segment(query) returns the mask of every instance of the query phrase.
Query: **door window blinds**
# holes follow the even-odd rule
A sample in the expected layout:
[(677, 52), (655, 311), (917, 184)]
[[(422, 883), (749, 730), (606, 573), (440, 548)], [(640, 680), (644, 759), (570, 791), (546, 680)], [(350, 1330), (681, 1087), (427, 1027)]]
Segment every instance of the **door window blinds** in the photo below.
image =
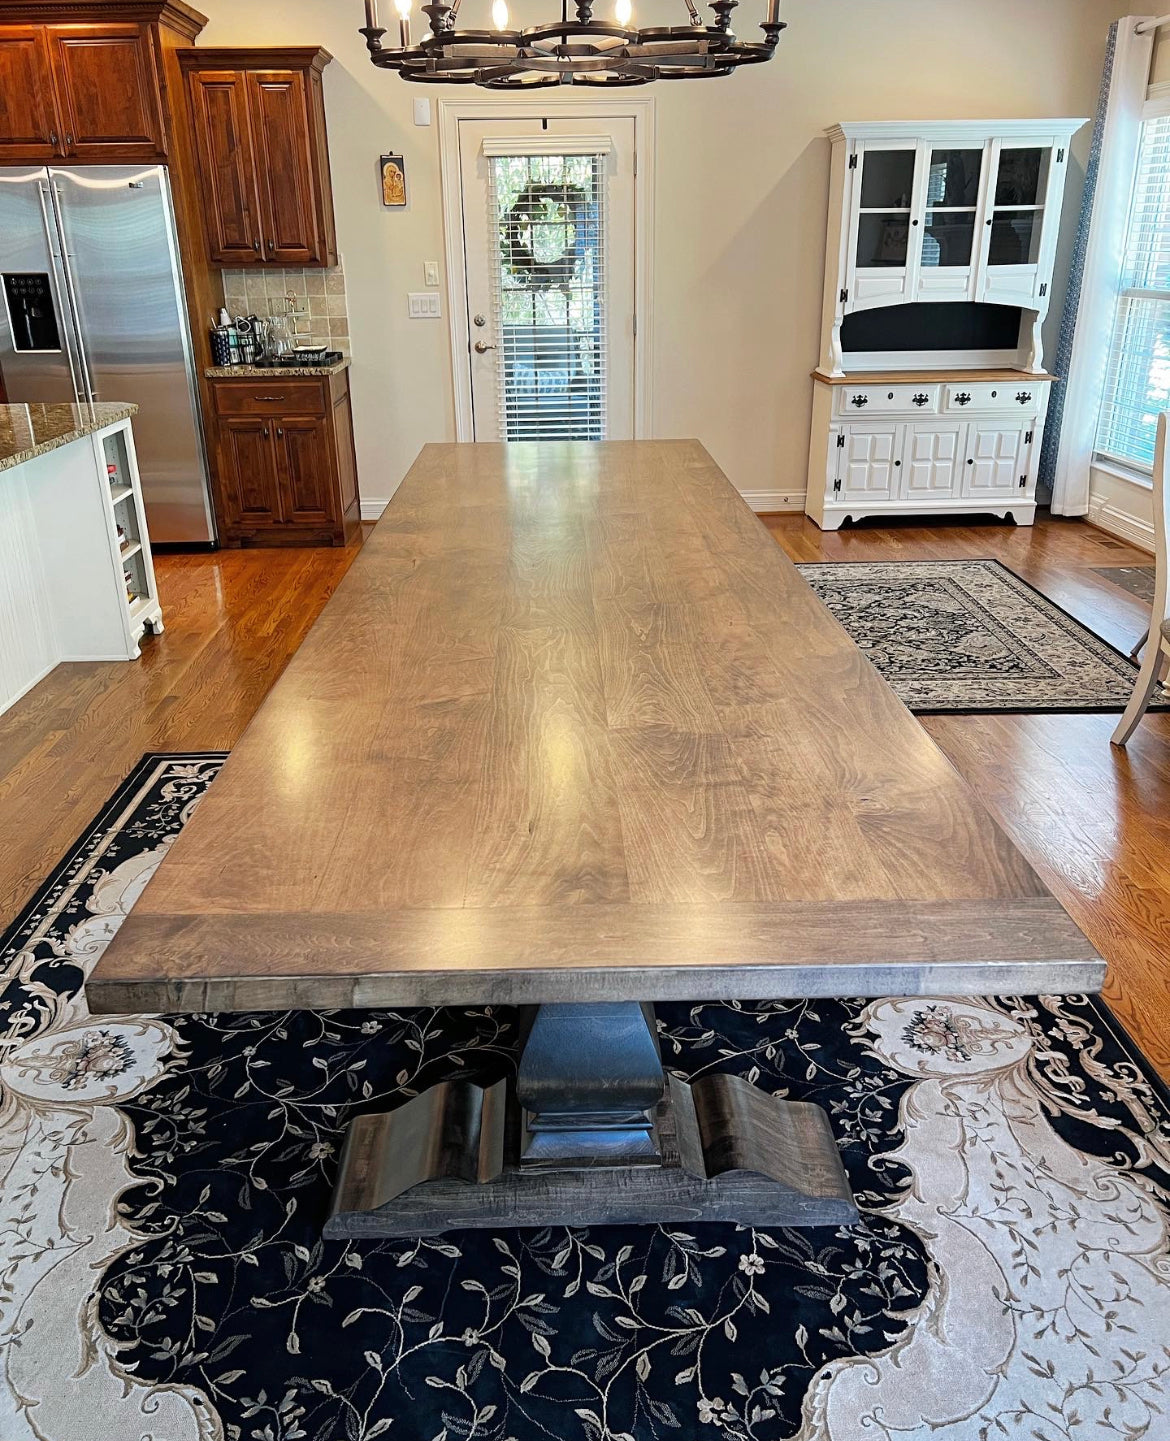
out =
[(606, 436), (606, 329), (605, 246), (606, 156), (602, 153), (489, 154), (489, 234), (496, 236), (496, 253), (492, 261), (492, 310), (495, 333), (500, 437), (504, 440), (601, 440)]
[(1157, 413), (1170, 407), (1170, 120), (1170, 116), (1148, 119), (1143, 126), (1127, 232), (1121, 286), (1119, 290), (1097, 438), (1097, 452), (1141, 470), (1152, 471)]

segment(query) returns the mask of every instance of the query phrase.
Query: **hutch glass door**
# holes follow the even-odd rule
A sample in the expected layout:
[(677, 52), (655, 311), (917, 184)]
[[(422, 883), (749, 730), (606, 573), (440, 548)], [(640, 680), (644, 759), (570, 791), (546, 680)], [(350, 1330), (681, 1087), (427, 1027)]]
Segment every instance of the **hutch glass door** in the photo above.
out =
[(916, 187), (918, 147), (912, 145), (875, 149), (860, 146), (857, 157), (861, 172), (854, 247), (855, 305), (889, 303), (907, 295), (912, 258), (911, 236)]

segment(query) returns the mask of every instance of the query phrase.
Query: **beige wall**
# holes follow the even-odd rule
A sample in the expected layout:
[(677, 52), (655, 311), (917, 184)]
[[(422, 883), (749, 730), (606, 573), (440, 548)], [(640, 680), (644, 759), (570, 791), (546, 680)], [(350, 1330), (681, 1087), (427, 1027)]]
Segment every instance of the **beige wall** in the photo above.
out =
[[(821, 130), (836, 120), (1090, 116), (1095, 105), (1108, 25), (1125, 7), (1102, 0), (783, 0), (789, 28), (774, 63), (727, 79), (654, 86), (658, 129), (654, 341), (656, 431), (659, 436), (699, 436), (741, 491), (803, 493), (823, 273), (829, 148)], [(200, 0), (211, 19), (201, 44), (322, 44), (334, 54), (325, 82), (339, 242), (347, 273), (354, 362), (352, 378), (362, 492), (369, 499), (390, 496), (422, 443), (454, 437), (447, 321), (408, 321), (406, 293), (423, 287), (422, 261), (443, 258), (436, 127), (414, 127), (410, 105), (417, 95), (468, 97), (465, 89), (414, 86), (374, 69), (365, 58), (360, 0)], [(1049, 358), (1064, 294), (1064, 259), (1077, 213), (1088, 127), (1073, 142), (1062, 248), (1049, 329)], [(379, 203), (376, 156), (392, 149), (406, 155), (410, 209), (386, 212)], [(548, 12), (547, 0), (512, 0), (520, 23)], [(743, 0), (736, 18), (747, 35), (765, 0)], [(682, 0), (635, 0), (637, 12), (671, 6), (682, 14)], [(474, 17), (487, 0), (466, 0), (465, 19)]]

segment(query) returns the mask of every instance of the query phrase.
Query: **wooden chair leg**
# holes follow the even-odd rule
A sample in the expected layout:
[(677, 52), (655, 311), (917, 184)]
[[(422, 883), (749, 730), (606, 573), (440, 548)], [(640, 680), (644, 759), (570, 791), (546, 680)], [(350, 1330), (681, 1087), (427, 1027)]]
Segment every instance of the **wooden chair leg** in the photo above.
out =
[(1162, 672), (1165, 653), (1162, 645), (1155, 644), (1152, 637), (1141, 665), (1131, 698), (1111, 738), (1111, 744), (1123, 748), (1148, 707)]

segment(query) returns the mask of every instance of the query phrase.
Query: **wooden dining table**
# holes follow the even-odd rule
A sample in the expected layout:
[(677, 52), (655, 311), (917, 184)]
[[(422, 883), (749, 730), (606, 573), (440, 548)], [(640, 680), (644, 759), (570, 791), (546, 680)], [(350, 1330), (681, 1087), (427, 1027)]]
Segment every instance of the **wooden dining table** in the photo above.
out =
[(662, 1070), (651, 1006), (656, 1001), (1084, 992), (1100, 988), (1105, 964), (975, 795), (808, 586), (697, 441), (428, 445), (88, 981), (94, 1013), (502, 1004), (523, 1007), (523, 1046), (514, 1078), (446, 1080), (392, 1110), (361, 1115), (349, 1127), (327, 1235), (420, 1234), (463, 1226), (714, 1220), (803, 1225), (848, 1223), (857, 1216), (826, 1113), (811, 1103), (775, 1098), (729, 1072), (688, 1083)]

